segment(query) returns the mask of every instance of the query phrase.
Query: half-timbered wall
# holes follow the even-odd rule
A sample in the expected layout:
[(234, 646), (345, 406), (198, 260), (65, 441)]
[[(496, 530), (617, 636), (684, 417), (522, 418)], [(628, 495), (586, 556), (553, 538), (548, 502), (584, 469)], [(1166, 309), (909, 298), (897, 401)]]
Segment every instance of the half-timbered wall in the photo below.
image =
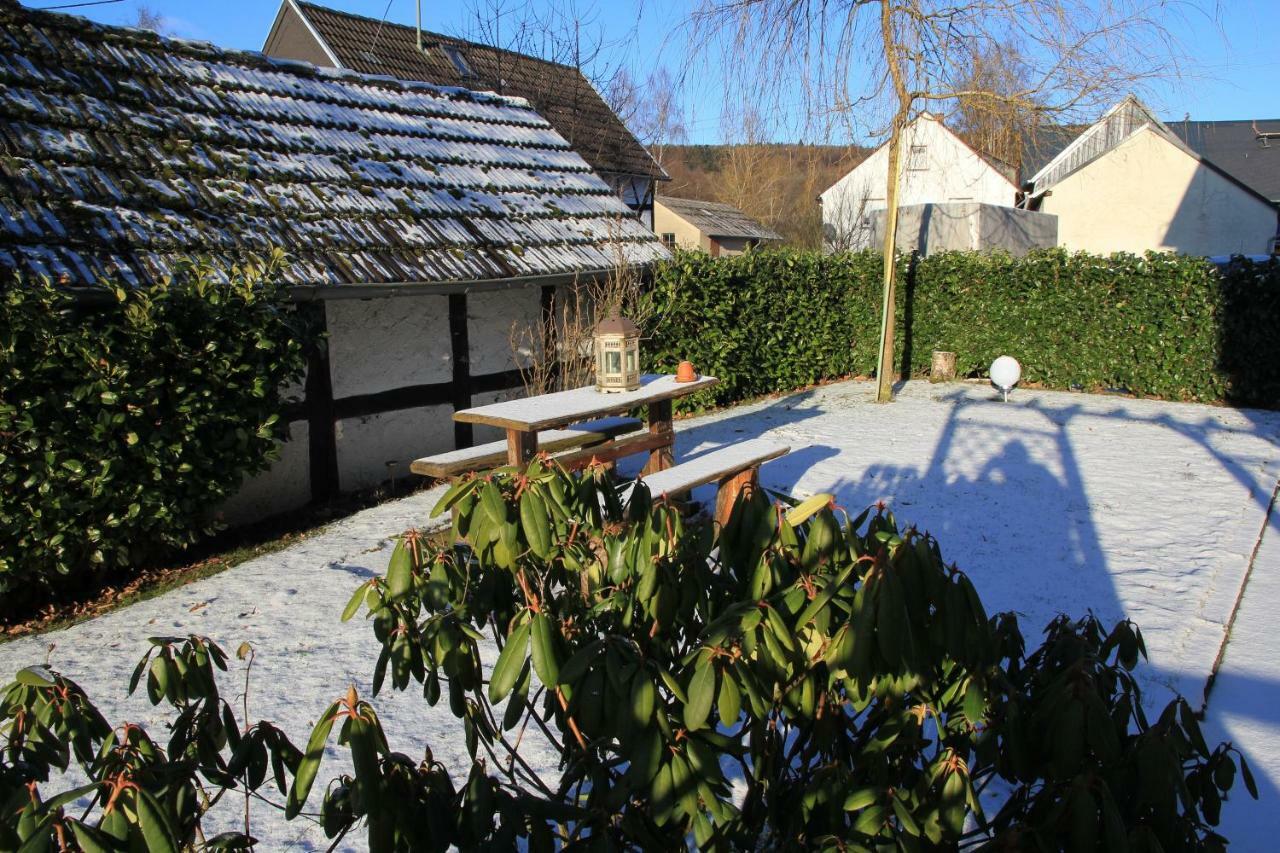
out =
[(418, 457), (503, 437), (494, 429), (453, 423), (454, 410), (516, 397), (524, 392), (517, 357), (525, 363), (532, 353), (517, 354), (512, 348), (512, 326), (539, 323), (552, 287), (527, 286), (481, 292), (336, 300), (303, 303), (298, 309), (322, 315), (328, 335), (324, 352), (313, 358), (305, 386), (293, 394), (299, 401), (290, 409), (290, 439), (281, 445), (281, 457), (270, 470), (247, 481), (241, 491), (223, 507), (224, 518), (231, 524), (243, 524), (346, 492), (370, 488), (395, 477), (400, 483), (410, 483), (409, 463)]

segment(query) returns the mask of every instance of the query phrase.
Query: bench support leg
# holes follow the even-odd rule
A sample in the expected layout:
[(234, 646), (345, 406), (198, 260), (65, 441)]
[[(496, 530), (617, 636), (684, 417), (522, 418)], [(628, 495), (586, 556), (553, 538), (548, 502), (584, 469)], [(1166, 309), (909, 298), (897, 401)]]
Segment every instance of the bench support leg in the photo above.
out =
[(727, 524), (739, 495), (748, 496), (758, 487), (758, 467), (754, 466), (729, 477), (722, 479), (719, 484), (714, 522), (722, 528)]
[(523, 467), (537, 452), (538, 444), (536, 431), (524, 431), (512, 429), (507, 429), (508, 445), (507, 464)]
[(648, 430), (651, 437), (663, 443), (651, 450), (648, 462), (643, 470), (644, 475), (653, 474), (671, 467), (674, 461), (674, 437), (672, 419), (672, 403), (669, 399), (650, 403), (648, 407)]

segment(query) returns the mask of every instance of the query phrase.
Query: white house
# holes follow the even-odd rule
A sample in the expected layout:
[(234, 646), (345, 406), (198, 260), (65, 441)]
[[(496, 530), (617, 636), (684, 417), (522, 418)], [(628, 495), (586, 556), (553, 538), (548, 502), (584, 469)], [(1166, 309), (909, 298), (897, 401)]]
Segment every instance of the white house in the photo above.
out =
[[(1266, 252), (1277, 231), (1277, 209), (1268, 197), (1193, 149), (1136, 98), (1129, 95), (1105, 114), (1032, 176), (1026, 207), (1058, 216), (1058, 243), (1069, 249), (1100, 253), (1166, 251), (1206, 256)], [(1257, 153), (1265, 154), (1261, 139), (1256, 143)]]
[[(978, 153), (933, 115), (924, 113), (912, 122), (903, 133), (899, 206), (947, 203), (967, 203), (1014, 207), (1018, 190), (1014, 168)], [(889, 147), (886, 143), (820, 195), (824, 229), (829, 247), (841, 249), (867, 247), (873, 229), (869, 215), (886, 208), (886, 190), (889, 168)]]

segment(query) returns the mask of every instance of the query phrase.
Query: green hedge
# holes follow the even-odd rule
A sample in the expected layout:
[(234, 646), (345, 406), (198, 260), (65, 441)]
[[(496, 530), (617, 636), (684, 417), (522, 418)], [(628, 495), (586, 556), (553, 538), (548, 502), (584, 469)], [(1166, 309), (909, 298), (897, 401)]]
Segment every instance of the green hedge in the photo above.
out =
[[(954, 350), (960, 375), (983, 376), (994, 357), (1011, 353), (1023, 364), (1025, 381), (1055, 388), (1122, 388), (1141, 395), (1276, 408), (1280, 397), (1280, 261), (1256, 266), (1243, 260), (1222, 273), (1202, 259), (1161, 253), (1101, 256), (1046, 249), (1019, 259), (1003, 253), (946, 252), (900, 266), (896, 368), (927, 374), (933, 349)], [(692, 405), (725, 404), (757, 395), (789, 390), (827, 378), (875, 372), (882, 268), (876, 252), (829, 255), (781, 250), (714, 259), (702, 252), (678, 252), (672, 261), (658, 266), (649, 298), (656, 300), (659, 319), (645, 348), (649, 369), (671, 370), (684, 357), (723, 382)]]
[(103, 290), (107, 304), (88, 305), (47, 282), (10, 280), (0, 283), (0, 599), (9, 614), (59, 587), (85, 582), (87, 573), (105, 574), (188, 544), (212, 527), (211, 509), (235, 490), (245, 476), (266, 468), (283, 433), (279, 388), (303, 375), (306, 331), (283, 303), (284, 291), (276, 282), (281, 256), (236, 270), (230, 282), (215, 282), (208, 268), (190, 264), (165, 287)]

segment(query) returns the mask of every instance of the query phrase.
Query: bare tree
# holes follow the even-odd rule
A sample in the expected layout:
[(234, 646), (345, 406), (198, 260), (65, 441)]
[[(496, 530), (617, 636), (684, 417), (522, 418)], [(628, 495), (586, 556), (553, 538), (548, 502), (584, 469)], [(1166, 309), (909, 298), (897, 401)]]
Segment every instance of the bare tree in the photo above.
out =
[[(467, 20), (462, 37), (503, 51), (495, 57), (514, 69), (526, 55), (576, 68), (598, 92), (607, 92), (624, 67), (617, 57), (619, 48), (634, 40), (635, 24), (629, 28), (612, 19), (608, 28), (614, 37), (605, 38), (606, 27), (597, 7), (591, 3), (581, 4), (575, 0), (554, 4), (537, 4), (524, 0), (469, 0)], [(495, 85), (502, 86), (502, 80), (495, 80)]]
[(667, 146), (685, 143), (688, 137), (685, 111), (678, 84), (667, 66), (660, 66), (648, 75), (643, 84), (637, 83), (625, 67), (620, 69), (601, 94), (616, 115), (651, 153), (659, 164), (663, 164)]
[(734, 109), (726, 109), (721, 117), (722, 135), (729, 141), (722, 163), (715, 199), (739, 209), (761, 222), (772, 225), (778, 220), (783, 196), (780, 190), (785, 176), (785, 163), (778, 159), (765, 141), (767, 132), (765, 120), (748, 104)]
[[(742, 73), (739, 83), (761, 103), (779, 107), (796, 101), (811, 121), (842, 124), (848, 133), (863, 129), (888, 138), (882, 317), (877, 400), (892, 399), (893, 321), (898, 194), (902, 168), (900, 145), (903, 131), (924, 110), (944, 117), (965, 102), (973, 109), (1006, 110), (1043, 117), (1086, 116), (1146, 81), (1175, 75), (1183, 52), (1170, 32), (1171, 17), (1198, 6), (1190, 0), (940, 0), (703, 0), (689, 22), (694, 50), (704, 53), (727, 50), (728, 63)], [(973, 82), (974, 64), (1001, 44), (1018, 63), (1019, 74), (1014, 84), (994, 91)]]
[(1030, 99), (1022, 100), (1013, 98), (1014, 94), (1030, 89), (1026, 65), (1013, 48), (1000, 44), (992, 44), (974, 51), (972, 68), (961, 80), (961, 88), (981, 95), (962, 95), (956, 99), (954, 130), (975, 149), (994, 158), (1016, 170), (1020, 168), (1027, 145), (1035, 140), (1045, 119), (1043, 107)]
[(167, 30), (165, 18), (158, 12), (146, 5), (139, 5), (136, 12), (136, 16), (133, 26), (158, 33), (164, 34)]

